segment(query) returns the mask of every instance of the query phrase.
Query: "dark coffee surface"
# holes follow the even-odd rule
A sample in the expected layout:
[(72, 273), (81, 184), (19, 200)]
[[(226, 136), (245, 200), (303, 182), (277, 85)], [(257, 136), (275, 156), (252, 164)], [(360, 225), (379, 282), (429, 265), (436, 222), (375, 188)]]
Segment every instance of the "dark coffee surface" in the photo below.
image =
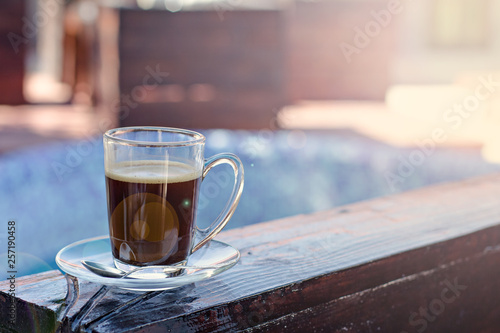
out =
[(172, 172), (167, 172), (163, 169), (153, 165), (142, 166), (138, 165), (133, 165), (115, 173), (106, 173), (106, 187), (108, 198), (109, 225), (113, 256), (125, 263), (135, 265), (164, 265), (176, 263), (185, 259), (189, 254), (194, 233), (194, 227), (195, 204), (201, 177), (191, 178), (196, 175), (189, 167), (184, 169), (178, 164), (169, 168)]

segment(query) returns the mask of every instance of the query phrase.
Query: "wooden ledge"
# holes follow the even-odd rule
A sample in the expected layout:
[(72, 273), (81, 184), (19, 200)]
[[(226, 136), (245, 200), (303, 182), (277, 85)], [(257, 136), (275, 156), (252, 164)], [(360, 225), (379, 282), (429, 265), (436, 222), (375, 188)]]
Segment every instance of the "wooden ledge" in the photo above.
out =
[[(500, 288), (500, 221), (500, 174), (440, 185), (342, 207), (330, 211), (278, 220), (223, 232), (217, 238), (238, 248), (242, 255), (240, 262), (230, 270), (208, 280), (170, 291), (143, 293), (115, 290), (107, 294), (83, 322), (83, 327), (93, 332), (139, 331), (144, 332), (216, 332), (237, 331), (302, 332), (306, 331), (397, 332), (495, 332), (500, 325), (500, 302), (495, 294)], [(11, 327), (3, 318), (0, 324), (0, 329), (24, 332), (40, 330), (69, 332), (71, 323), (88, 300), (101, 286), (92, 283), (80, 282), (80, 298), (62, 323), (56, 319), (63, 306), (67, 283), (58, 270), (21, 278), (16, 281), (16, 327)], [(9, 281), (0, 282), (0, 316), (8, 319), (11, 301), (7, 295)]]

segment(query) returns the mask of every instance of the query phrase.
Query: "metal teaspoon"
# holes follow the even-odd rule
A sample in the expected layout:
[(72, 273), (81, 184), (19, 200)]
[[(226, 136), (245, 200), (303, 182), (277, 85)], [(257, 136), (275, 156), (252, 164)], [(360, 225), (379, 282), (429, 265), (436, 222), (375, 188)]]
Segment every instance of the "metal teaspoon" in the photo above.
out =
[[(97, 262), (86, 260), (82, 260), (81, 262), (84, 267), (95, 274), (100, 276), (114, 278), (123, 278), (128, 276), (136, 272), (137, 272), (145, 269), (149, 267), (140, 267), (128, 272), (115, 267)], [(180, 265), (178, 266), (158, 266), (159, 268), (161, 267), (165, 273), (172, 273), (176, 272), (181, 269), (215, 269), (219, 266), (190, 266)]]

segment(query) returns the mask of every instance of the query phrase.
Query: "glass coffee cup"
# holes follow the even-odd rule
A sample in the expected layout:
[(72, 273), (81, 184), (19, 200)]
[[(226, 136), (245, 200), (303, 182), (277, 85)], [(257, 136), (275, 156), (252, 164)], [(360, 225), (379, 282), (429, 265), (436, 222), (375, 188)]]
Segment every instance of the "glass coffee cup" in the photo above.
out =
[[(104, 135), (104, 157), (109, 227), (112, 254), (117, 267), (127, 270), (145, 266), (184, 265), (189, 255), (202, 247), (223, 229), (233, 214), (239, 201), (243, 188), (244, 180), (242, 163), (236, 155), (228, 153), (218, 154), (209, 158), (204, 158), (205, 137), (201, 134), (190, 130), (161, 127), (126, 127), (109, 130)], [(234, 183), (231, 195), (224, 209), (209, 228), (202, 230), (197, 227), (195, 219), (200, 186), (207, 173), (215, 166), (228, 163), (234, 171)]]

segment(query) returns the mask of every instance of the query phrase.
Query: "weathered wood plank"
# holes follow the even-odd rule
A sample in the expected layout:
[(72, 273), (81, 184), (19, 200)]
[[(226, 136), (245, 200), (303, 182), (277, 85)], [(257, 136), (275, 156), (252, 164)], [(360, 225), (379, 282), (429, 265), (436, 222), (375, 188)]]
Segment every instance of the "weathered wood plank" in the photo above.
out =
[[(486, 244), (499, 244), (500, 227), (493, 227), (450, 241), (405, 253), (336, 274), (331, 277), (329, 282), (317, 280), (305, 282), (301, 287), (303, 294), (328, 294), (332, 301), (320, 302), (316, 301), (308, 302), (303, 298), (294, 300), (298, 302), (306, 301), (309, 306), (302, 310), (285, 312), (283, 316), (269, 318), (268, 312), (258, 312), (254, 315), (262, 324), (246, 331), (251, 332), (275, 332), (287, 327), (287, 332), (320, 331), (339, 332), (424, 332), (427, 328), (432, 332), (496, 332), (500, 326), (500, 302), (491, 294), (500, 287), (500, 268), (496, 264), (500, 258), (500, 249), (498, 245), (482, 247)], [(336, 290), (343, 281), (351, 281), (358, 286), (365, 280), (372, 282), (379, 277), (387, 282), (339, 297)], [(418, 270), (431, 264), (433, 268), (408, 275), (402, 273), (401, 267), (410, 266), (414, 267), (415, 262)], [(466, 255), (461, 258), (450, 261), (452, 254)], [(429, 258), (440, 258), (433, 262), (429, 262)], [(402, 275), (395, 278), (393, 273)]]
[[(14, 283), (15, 287), (11, 288), (10, 281), (3, 281), (0, 285), (0, 319), (0, 331), (11, 332), (35, 332), (37, 331), (50, 332), (54, 331), (58, 325), (56, 318), (56, 312), (64, 298), (66, 289), (65, 284), (61, 285), (56, 282), (65, 278), (57, 271), (51, 271), (37, 275), (18, 278)], [(10, 296), (10, 289), (17, 296), (15, 302)], [(11, 309), (15, 309), (15, 317), (11, 318)], [(11, 325), (10, 320), (12, 319), (15, 325)], [(31, 295), (25, 298), (22, 295)]]
[[(488, 262), (480, 268), (486, 268), (498, 259), (499, 247), (484, 244), (500, 244), (500, 228), (494, 227), (449, 242), (445, 242), (353, 268), (285, 285), (279, 288), (260, 292), (249, 297), (243, 297), (228, 304), (220, 304), (181, 316), (182, 312), (168, 320), (162, 320), (162, 315), (168, 315), (173, 299), (143, 304), (145, 313), (156, 309), (158, 315), (148, 316), (155, 324), (150, 324), (146, 319), (139, 321), (144, 332), (162, 330), (185, 331), (194, 325), (198, 331), (207, 332), (243, 329), (258, 324), (276, 321), (277, 329), (282, 328), (286, 325), (298, 325), (296, 330), (291, 331), (303, 332), (311, 322), (307, 321), (311, 313), (335, 300), (341, 304), (343, 299), (356, 298), (356, 294), (362, 294), (383, 288), (384, 296), (379, 299), (379, 304), (367, 305), (363, 310), (358, 306), (358, 311), (374, 322), (378, 319), (385, 323), (386, 312), (379, 319), (374, 311), (379, 307), (394, 314), (390, 307), (402, 308), (400, 303), (408, 302), (417, 311), (419, 307), (413, 304), (413, 296), (409, 293), (399, 290), (402, 285), (410, 289), (416, 278), (421, 282), (415, 288), (415, 293), (424, 295), (419, 300), (426, 295), (433, 295), (436, 282), (440, 283), (446, 279), (453, 281), (457, 276), (460, 283), (467, 281), (467, 287), (471, 285), (469, 267), (451, 275), (447, 268), (457, 266), (456, 262), (467, 262), (474, 266), (479, 259)], [(360, 314), (346, 311), (345, 317), (334, 316), (327, 320), (320, 315), (314, 324), (319, 329), (338, 326), (339, 330), (350, 321), (355, 321)], [(407, 323), (412, 311), (402, 312), (405, 318), (398, 318), (397, 325), (389, 326), (387, 322), (381, 331), (388, 332), (406, 328), (400, 323)], [(125, 327), (138, 323), (134, 310), (120, 315), (121, 324)], [(481, 269), (483, 282), (488, 276), (498, 278), (498, 272)], [(481, 298), (490, 296), (491, 290), (477, 290), (471, 287), (475, 296), (481, 291)], [(116, 322), (107, 322), (100, 327), (102, 332), (112, 329)], [(235, 292), (227, 285), (220, 289), (220, 293)], [(392, 291), (397, 299), (393, 302), (388, 299)], [(468, 253), (475, 253), (469, 257), (460, 257)], [(361, 325), (360, 330), (353, 329), (354, 332), (364, 331)], [(472, 319), (471, 326), (478, 317)], [(431, 275), (431, 280), (424, 278)], [(302, 313), (305, 317), (299, 318)]]
[[(147, 294), (119, 291), (110, 292), (82, 323), (95, 332), (113, 332), (127, 329), (141, 332), (174, 331), (217, 332), (244, 330), (282, 331), (285, 326), (292, 331), (311, 330), (346, 331), (401, 331), (414, 332), (423, 325), (420, 316), (410, 323), (409, 316), (439, 296), (445, 282), (464, 284), (467, 288), (457, 301), (447, 306), (434, 321), (428, 320), (429, 331), (458, 330), (462, 327), (480, 332), (498, 324), (499, 301), (494, 297), (500, 273), (496, 267), (500, 249), (500, 208), (496, 199), (500, 194), (500, 174), (441, 185), (342, 207), (334, 210), (289, 218), (227, 231), (220, 234), (218, 238), (238, 248), (242, 255), (241, 261), (229, 271), (208, 280), (174, 290)], [(65, 281), (60, 275), (46, 274), (46, 278), (35, 276), (19, 281), (19, 304), (35, 307), (37, 316), (52, 320), (65, 292)], [(100, 286), (90, 283), (82, 283), (82, 295), (69, 314), (70, 321), (74, 320), (86, 301)], [(146, 299), (113, 315), (113, 309), (141, 295)], [(482, 312), (485, 319), (479, 324), (477, 314)], [(37, 288), (51, 283), (53, 290), (46, 288)], [(5, 304), (1, 303), (0, 312), (5, 314)]]

